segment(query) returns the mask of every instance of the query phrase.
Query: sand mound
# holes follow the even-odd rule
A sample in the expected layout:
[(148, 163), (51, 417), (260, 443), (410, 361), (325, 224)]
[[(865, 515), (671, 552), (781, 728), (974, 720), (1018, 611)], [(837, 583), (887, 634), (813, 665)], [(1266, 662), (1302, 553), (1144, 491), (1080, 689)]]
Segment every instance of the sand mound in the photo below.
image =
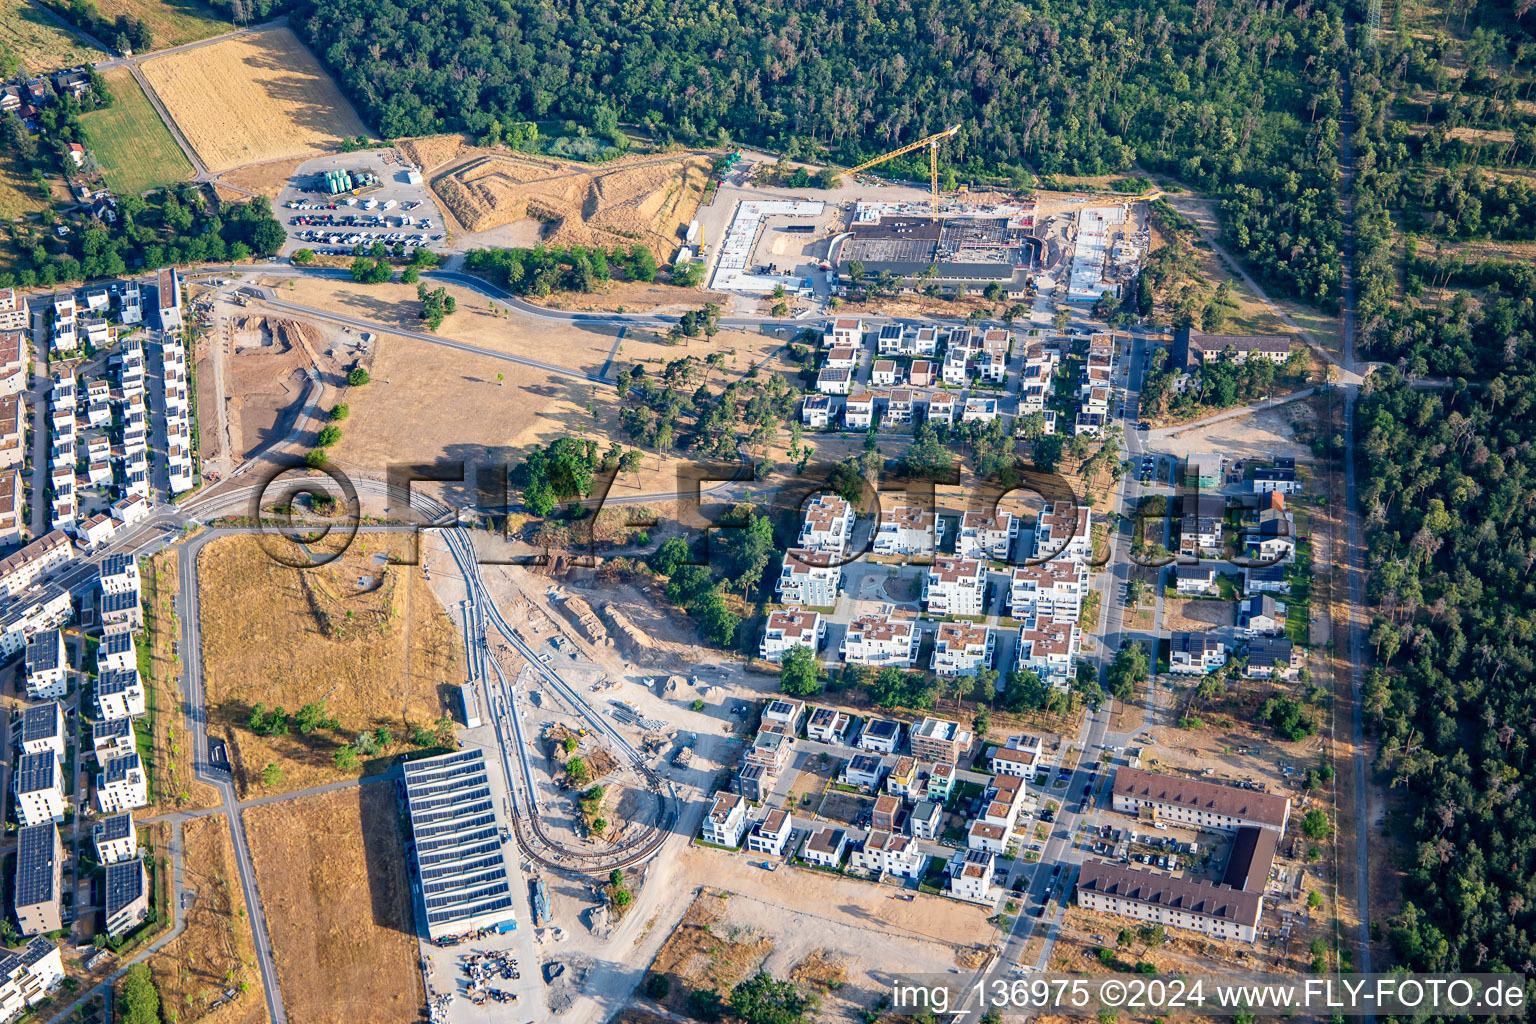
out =
[[(479, 150), (482, 155), (466, 160), (434, 178), (431, 184), (448, 211), (465, 232), (478, 233), (526, 219), (540, 220), (549, 228), (545, 239), (553, 245), (628, 246), (640, 241), (660, 259), (668, 259), (680, 240), (680, 232), (696, 213), (712, 163), (709, 154), (691, 153), (668, 156), (643, 155), (594, 166)], [(448, 149), (434, 141), (432, 152), (414, 143), (401, 144), (402, 153), (422, 163)]]

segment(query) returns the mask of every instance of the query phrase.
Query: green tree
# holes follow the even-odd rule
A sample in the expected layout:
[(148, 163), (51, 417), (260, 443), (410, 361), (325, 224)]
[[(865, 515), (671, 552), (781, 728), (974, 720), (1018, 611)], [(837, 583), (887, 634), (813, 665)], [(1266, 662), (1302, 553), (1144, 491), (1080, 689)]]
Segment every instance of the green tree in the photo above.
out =
[(796, 645), (784, 653), (781, 658), (780, 684), (782, 692), (798, 697), (809, 697), (821, 691), (820, 666), (813, 650), (806, 645)]
[(355, 367), (347, 374), (347, 382), (349, 386), (356, 387), (362, 386), (370, 383), (370, 376), (367, 370), (361, 367)]
[(1330, 834), (1330, 825), (1327, 814), (1320, 809), (1315, 808), (1306, 812), (1301, 823), (1303, 832), (1309, 839), (1322, 840)]
[(743, 1024), (800, 1024), (809, 1020), (816, 1007), (816, 1001), (800, 992), (792, 982), (777, 980), (765, 972), (760, 972), (737, 985), (730, 995), (729, 1006), (732, 1015)]
[(333, 755), (333, 761), (336, 768), (342, 771), (351, 772), (358, 768), (360, 761), (357, 750), (351, 746), (343, 746), (336, 749)]
[(137, 963), (127, 969), (118, 987), (116, 1002), (116, 1018), (126, 1024), (161, 1024), (161, 1003), (158, 991), (154, 984), (148, 963)]
[(274, 763), (268, 763), (263, 769), (261, 775), (261, 781), (264, 787), (271, 788), (281, 784), (284, 778), (284, 773), (281, 767)]
[(324, 448), (333, 446), (339, 442), (342, 436), (340, 428), (332, 424), (328, 424), (322, 428), (317, 436), (315, 443), (316, 447)]

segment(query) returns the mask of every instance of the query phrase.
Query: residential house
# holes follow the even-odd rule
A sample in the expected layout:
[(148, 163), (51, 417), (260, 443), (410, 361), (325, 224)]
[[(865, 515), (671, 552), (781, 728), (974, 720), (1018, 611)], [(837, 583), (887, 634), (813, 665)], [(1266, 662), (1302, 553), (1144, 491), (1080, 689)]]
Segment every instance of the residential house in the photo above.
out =
[(1078, 623), (1041, 615), (1025, 619), (1020, 628), (1015, 664), (1016, 668), (1032, 671), (1043, 681), (1058, 688), (1068, 686), (1075, 671), (1075, 660), (1080, 650), (1081, 632)]
[(842, 566), (825, 564), (833, 559), (826, 553), (791, 547), (786, 552), (775, 588), (780, 600), (785, 604), (815, 607), (829, 607), (835, 605), (842, 578)]
[(832, 869), (840, 869), (844, 854), (848, 846), (848, 837), (844, 830), (832, 827), (822, 827), (809, 835), (802, 847), (801, 856), (804, 861), (811, 864)]
[(817, 381), (817, 390), (824, 394), (848, 395), (853, 383), (853, 373), (847, 368), (823, 368), (818, 372)]
[(1214, 595), (1219, 592), (1215, 569), (1210, 563), (1203, 562), (1194, 564), (1178, 564), (1174, 566), (1175, 590), (1180, 596), (1189, 597)]
[(896, 323), (889, 323), (881, 326), (878, 332), (876, 350), (879, 355), (895, 355), (912, 354), (909, 346), (911, 331)]
[(37, 937), (21, 950), (5, 954), (0, 960), (0, 1020), (15, 1020), (27, 1007), (35, 1005), (50, 996), (64, 980), (61, 948), (45, 938)]
[(847, 429), (854, 430), (867, 430), (874, 421), (875, 398), (867, 392), (849, 395), (844, 407), (844, 422)]
[(1221, 485), (1225, 459), (1218, 453), (1190, 453), (1186, 459), (1182, 481), (1184, 486), (1205, 491), (1216, 491)]
[(1295, 559), (1295, 539), (1293, 535), (1293, 522), (1290, 513), (1276, 510), (1263, 510), (1258, 513), (1256, 524), (1245, 530), (1243, 538), (1246, 557), (1271, 564), (1290, 563)]
[(949, 891), (952, 896), (966, 901), (990, 906), (995, 904), (1001, 890), (994, 881), (996, 854), (985, 850), (955, 851), (948, 867)]
[(1237, 622), (1242, 635), (1254, 637), (1276, 634), (1284, 631), (1288, 607), (1270, 594), (1254, 594), (1239, 604)]
[(117, 939), (145, 922), (149, 914), (148, 883), (142, 855), (128, 860), (107, 865), (103, 885), (105, 900), (104, 915), (108, 936)]
[(946, 352), (941, 369), (941, 379), (946, 386), (959, 387), (964, 386), (968, 379), (968, 365), (970, 361), (970, 353), (964, 349), (955, 347), (951, 345)]
[(789, 650), (797, 646), (806, 647), (815, 655), (825, 637), (825, 623), (819, 612), (803, 610), (799, 608), (787, 608), (769, 612), (759, 651), (760, 657), (777, 664)]
[(831, 401), (828, 395), (807, 395), (802, 402), (801, 416), (803, 424), (814, 429), (822, 429), (829, 426), (831, 413)]
[(961, 417), (962, 423), (989, 423), (997, 419), (999, 414), (998, 400), (991, 398), (974, 397), (966, 399)]
[(21, 827), (17, 833), (15, 883), (13, 904), (21, 935), (28, 936), (58, 931), (64, 927), (62, 874), (63, 850), (58, 828), (52, 821)]
[(884, 614), (868, 613), (858, 616), (850, 622), (838, 650), (847, 664), (880, 667), (892, 666), (905, 669), (915, 664), (920, 644), (920, 633), (914, 620), (909, 617), (898, 617), (888, 607)]
[(969, 510), (962, 513), (957, 543), (958, 553), (961, 558), (1008, 561), (1013, 543), (1018, 534), (1019, 524), (1010, 511), (995, 509), (989, 512), (981, 510)]
[(67, 694), (68, 666), (62, 632), (56, 628), (36, 633), (27, 640), (25, 649), (26, 687), (27, 696), (33, 700), (60, 700)]
[(115, 720), (91, 723), (92, 754), (98, 765), (105, 766), (108, 761), (128, 755), (136, 749), (135, 736), (131, 719), (124, 718)]
[(855, 518), (851, 504), (839, 496), (826, 492), (821, 492), (804, 508), (801, 530), (799, 536), (799, 546), (808, 549), (842, 554), (850, 542)]
[(888, 794), (900, 798), (905, 798), (912, 794), (918, 784), (919, 778), (918, 762), (915, 758), (908, 756), (899, 756), (885, 779), (885, 788)]
[(930, 766), (927, 770), (922, 793), (924, 799), (941, 803), (947, 801), (954, 789), (956, 765), (949, 762), (939, 762)]
[(111, 510), (113, 517), (126, 528), (148, 517), (152, 511), (150, 503), (145, 496), (129, 496), (113, 504)]
[(850, 346), (839, 346), (828, 351), (823, 368), (842, 369), (852, 371), (856, 369), (859, 361), (858, 350)]
[[(995, 635), (989, 627), (965, 622), (941, 622), (937, 628), (933, 653), (930, 662), (930, 668), (940, 677), (971, 676), (991, 668), (996, 644)], [(917, 749), (918, 734), (915, 729), (911, 734), (916, 754), (942, 760), (942, 755), (921, 753)], [(926, 723), (934, 720), (924, 719)]]
[(1188, 327), (1174, 331), (1170, 364), (1174, 370), (1194, 369), (1223, 358), (1242, 364), (1252, 357), (1265, 359), (1278, 365), (1283, 364), (1290, 355), (1290, 340), (1287, 336), (1203, 334)]
[(23, 707), (21, 715), (21, 749), (25, 754), (53, 753), (56, 758), (63, 759), (65, 755), (64, 715), (60, 702), (50, 701), (46, 703)]
[(139, 717), (145, 713), (146, 707), (145, 691), (136, 666), (125, 670), (108, 669), (97, 677), (94, 699), (95, 717), (102, 720)]
[(912, 423), (914, 408), (914, 397), (912, 391), (900, 388), (892, 391), (889, 397), (885, 414), (885, 424), (893, 426), (905, 425)]
[(800, 719), (805, 709), (805, 702), (787, 697), (772, 697), (764, 708), (762, 718), (765, 723), (775, 723), (783, 726), (788, 734), (793, 735), (797, 733)]
[(943, 534), (943, 521), (933, 512), (916, 505), (902, 505), (882, 508), (873, 542), (873, 553), (880, 555), (914, 555), (924, 558), (931, 558)]
[(1182, 517), (1180, 521), (1179, 553), (1184, 556), (1197, 558), (1221, 556), (1224, 532), (1224, 501), (1219, 494), (1202, 494), (1186, 494), (1182, 499)]
[(876, 359), (872, 366), (870, 380), (871, 385), (875, 387), (892, 387), (900, 382), (900, 369), (894, 360), (886, 359)]
[(1279, 491), (1284, 494), (1295, 494), (1301, 492), (1301, 485), (1296, 476), (1296, 470), (1292, 468), (1259, 468), (1254, 470), (1252, 482), (1253, 493), (1259, 494)]
[(916, 804), (908, 818), (908, 827), (912, 835), (917, 838), (937, 841), (943, 831), (943, 816), (942, 801), (924, 800)]
[(955, 398), (952, 394), (942, 392), (929, 395), (927, 406), (926, 417), (928, 421), (937, 423), (950, 424), (954, 423), (955, 407)]
[(870, 823), (874, 829), (895, 830), (903, 801), (897, 796), (888, 792), (878, 794), (871, 810)]
[(131, 814), (122, 813), (97, 820), (92, 827), (92, 837), (98, 863), (105, 865), (129, 860), (135, 856), (138, 848), (136, 827)]
[(143, 295), (141, 285), (136, 281), (128, 281), (123, 287), (119, 295), (119, 319), (125, 325), (136, 325), (143, 322)]
[(1034, 781), (1044, 766), (1043, 744), (1039, 736), (1028, 734), (1019, 734), (1009, 737), (1004, 746), (993, 748), (990, 758), (990, 769), (993, 774), (1015, 776), (1028, 781)]
[(1286, 680), (1295, 680), (1305, 659), (1303, 653), (1297, 649), (1289, 639), (1282, 637), (1252, 639), (1247, 646), (1247, 661), (1244, 667), (1244, 677), (1252, 679), (1277, 677)]
[(851, 716), (840, 710), (828, 707), (817, 707), (812, 712), (807, 722), (807, 735), (809, 739), (831, 744), (844, 742), (851, 722)]
[(792, 822), (789, 812), (781, 807), (769, 811), (763, 819), (755, 823), (746, 837), (747, 849), (751, 852), (765, 854), (775, 857), (781, 857), (792, 831)]
[(1275, 593), (1289, 595), (1291, 588), (1287, 568), (1284, 564), (1259, 565), (1244, 568), (1244, 594), (1265, 593)]
[(17, 543), (24, 538), (26, 527), (23, 517), (24, 506), (23, 502), (25, 486), (20, 477), (19, 472), (13, 469), (0, 472), (0, 544), (7, 545)]
[(97, 777), (97, 807), (102, 813), (111, 814), (142, 807), (148, 804), (147, 781), (139, 754), (134, 753), (108, 760)]
[(938, 557), (928, 569), (924, 579), (922, 598), (930, 615), (937, 617), (952, 616), (980, 616), (985, 614), (986, 569), (983, 563), (974, 559)]
[[(83, 549), (93, 550), (102, 546), (111, 540), (117, 532), (117, 523), (106, 513), (99, 513), (76, 525), (76, 538)], [(111, 478), (110, 467), (102, 463), (106, 471), (106, 479), (109, 483)], [(92, 483), (98, 482), (93, 479)]]
[(929, 360), (919, 359), (912, 362), (908, 369), (908, 383), (915, 388), (925, 388), (934, 386), (938, 380), (936, 365)]
[(866, 872), (875, 877), (886, 875), (915, 879), (920, 877), (928, 856), (921, 854), (913, 837), (897, 834), (889, 830), (876, 828), (862, 841), (853, 846), (849, 864), (852, 869)]
[(157, 272), (157, 303), (159, 326), (161, 330), (168, 331), (178, 330), (182, 326), (181, 307), (182, 303), (181, 282), (174, 268), (165, 268)]
[(741, 795), (722, 791), (716, 794), (710, 810), (703, 820), (701, 835), (704, 841), (719, 846), (734, 848), (739, 846), (747, 828), (747, 804)]
[(1153, 820), (1161, 820), (1200, 830), (1232, 833), (1244, 825), (1269, 829), (1283, 836), (1288, 820), (1291, 802), (1286, 797), (1257, 790), (1121, 767), (1115, 774), (1112, 787), (1112, 806), (1115, 811)]
[(884, 761), (873, 753), (861, 753), (855, 755), (844, 764), (842, 771), (842, 778), (845, 784), (873, 791), (880, 788), (884, 774)]
[(16, 797), (15, 809), (18, 822), (24, 827), (63, 820), (65, 803), (62, 782), (62, 773), (59, 760), (52, 749), (37, 753), (23, 753), (16, 759), (13, 780), (13, 791)]
[(1170, 638), (1170, 672), (1175, 674), (1204, 675), (1215, 671), (1223, 666), (1227, 659), (1226, 647), (1212, 634), (1204, 631), (1188, 632), (1173, 632)]
[(845, 346), (862, 347), (863, 341), (864, 325), (862, 319), (851, 317), (839, 317), (831, 321), (823, 336), (823, 344), (829, 346)]
[(858, 741), (858, 747), (863, 750), (881, 753), (895, 753), (899, 745), (902, 730), (900, 723), (892, 720), (869, 718), (865, 723)]
[(901, 354), (932, 357), (936, 353), (939, 337), (939, 328), (931, 325), (914, 328), (904, 328), (903, 333), (904, 350)]

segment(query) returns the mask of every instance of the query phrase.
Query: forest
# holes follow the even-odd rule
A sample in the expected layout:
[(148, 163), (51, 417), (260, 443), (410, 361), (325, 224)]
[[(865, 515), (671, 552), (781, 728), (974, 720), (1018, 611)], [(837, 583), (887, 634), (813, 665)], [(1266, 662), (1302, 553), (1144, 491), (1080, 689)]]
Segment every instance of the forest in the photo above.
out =
[(854, 162), (957, 122), (964, 126), (944, 157), (965, 176), (1025, 185), (1038, 177), (1156, 170), (1221, 199), (1240, 245), (1272, 288), (1328, 308), (1337, 303), (1341, 278), (1337, 146), (1347, 52), (1340, 0), (1219, 6), (1212, 0), (1161, 6), (1134, 0), (1086, 0), (1075, 5), (1026, 6), (1006, 0), (887, 0), (849, 5), (753, 0), (606, 0), (558, 9), (530, 0), (299, 0), (292, 20), (385, 138), (464, 130), (481, 137), (497, 123), (573, 120), (586, 127), (618, 122), (682, 144), (753, 143), (786, 155)]

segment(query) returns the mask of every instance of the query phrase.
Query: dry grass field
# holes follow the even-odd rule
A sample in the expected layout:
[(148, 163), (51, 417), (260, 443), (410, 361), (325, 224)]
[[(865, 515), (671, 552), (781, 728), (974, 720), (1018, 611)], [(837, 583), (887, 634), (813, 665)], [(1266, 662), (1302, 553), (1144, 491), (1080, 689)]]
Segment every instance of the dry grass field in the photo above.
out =
[[(473, 236), (519, 222), (534, 221), (544, 225), (543, 239), (555, 245), (630, 245), (639, 239), (661, 259), (670, 258), (700, 203), (712, 159), (707, 153), (632, 156), (597, 166), (472, 148), (469, 159), (432, 178), (432, 187), (457, 225), (456, 234)], [(417, 144), (424, 162), (440, 154), (427, 149), (427, 142)]]
[(37, 187), (31, 181), (29, 177), (18, 169), (17, 162), (9, 153), (0, 154), (0, 219), (8, 222), (27, 215), (40, 212), (48, 207)]
[(0, 47), (17, 58), (26, 74), (39, 74), (103, 58), (102, 53), (87, 45), (43, 11), (23, 0), (0, 0)]
[(105, 18), (113, 20), (120, 16), (138, 19), (151, 29), (153, 49), (162, 49), (200, 40), (234, 30), (235, 26), (221, 17), (211, 8), (194, 0), (94, 0), (98, 9)]
[[(181, 1024), (261, 1024), (269, 1020), (262, 992), (246, 907), (238, 879), (226, 816), (220, 815), (186, 821), (183, 828), (185, 882), (196, 892), (196, 900), (185, 913), (186, 930), (150, 960), (154, 980), (166, 1009), (175, 1011)], [(212, 1007), (230, 989), (238, 990), (234, 998), (221, 1006)]]
[(343, 138), (370, 134), (332, 79), (288, 28), (274, 28), (143, 62), (142, 71), (205, 165), (212, 171), (333, 150)]
[(417, 958), (410, 890), (393, 784), (381, 781), (352, 789), (247, 810), (245, 820), (272, 942), (283, 999), (290, 1019), (308, 1024), (413, 1024), (421, 1018), (425, 1000)]
[[(397, 559), (415, 559), (413, 534), (359, 534), (342, 557), (319, 568), (297, 569), (273, 559), (255, 536), (234, 536), (211, 542), (199, 556), (205, 686), (212, 734), (228, 738), (232, 763), (240, 790), (302, 788), (346, 777), (332, 762), (334, 751), (365, 730), (389, 729), (395, 739), (377, 752), (380, 757), (400, 752), (412, 727), (431, 725), (447, 711), (446, 690), (461, 681), (462, 652), (458, 634), (415, 566), (391, 564)], [(278, 737), (258, 736), (247, 727), (251, 709), (259, 702), (295, 714), (303, 705), (323, 698), (340, 727), (302, 735), (296, 729)], [(268, 763), (279, 765), (284, 777), (271, 787), (263, 787), (260, 776)], [(377, 770), (364, 760), (364, 772)]]

